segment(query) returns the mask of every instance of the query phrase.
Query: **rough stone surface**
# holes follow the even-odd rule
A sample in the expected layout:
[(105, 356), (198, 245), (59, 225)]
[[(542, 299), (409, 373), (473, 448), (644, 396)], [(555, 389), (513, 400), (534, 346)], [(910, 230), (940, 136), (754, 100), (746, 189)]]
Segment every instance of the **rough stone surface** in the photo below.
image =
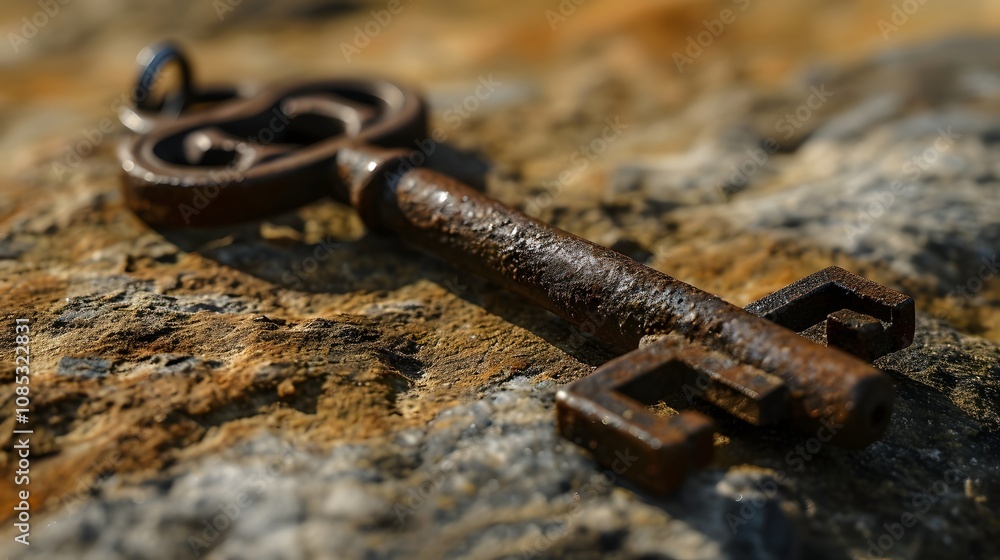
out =
[[(1000, 194), (1000, 43), (975, 33), (1000, 29), (1000, 12), (977, 2), (925, 3), (894, 30), (879, 26), (894, 15), (889, 2), (585, 2), (562, 20), (546, 18), (547, 7), (528, 1), (408, 4), (359, 52), (345, 57), (342, 45), (385, 4), (296, 2), (191, 3), (105, 1), (63, 4), (30, 41), (0, 56), (0, 181), (0, 324), (31, 318), (32, 393), (31, 548), (12, 543), (14, 440), (4, 435), (0, 467), (1, 555), (13, 558), (864, 558), (873, 550), (893, 559), (1000, 557), (1000, 468), (1000, 287), (998, 267)], [(152, 38), (178, 35), (193, 51), (197, 77), (223, 81), (375, 73), (419, 84), (432, 104), (432, 123), (449, 137), (437, 158), (470, 182), (485, 169), (484, 189), (503, 201), (742, 305), (826, 266), (838, 265), (916, 296), (917, 337), (912, 347), (877, 362), (894, 380), (898, 396), (887, 437), (862, 452), (843, 451), (783, 429), (757, 429), (713, 412), (720, 426), (715, 460), (669, 499), (655, 500), (595, 465), (587, 452), (561, 440), (554, 429), (553, 392), (614, 356), (600, 344), (516, 297), (386, 238), (367, 234), (355, 214), (326, 200), (260, 223), (198, 231), (154, 231), (128, 213), (117, 190), (118, 168), (110, 135), (96, 136), (132, 78), (131, 54)], [(677, 64), (693, 38), (727, 7), (736, 19), (689, 63)], [(0, 434), (13, 430), (13, 367), (0, 369)], [(13, 4), (0, 7), (0, 18), (16, 31), (38, 6)], [(481, 78), (501, 84), (466, 114), (455, 110), (473, 96)], [(608, 126), (620, 131), (597, 151), (593, 142)]]

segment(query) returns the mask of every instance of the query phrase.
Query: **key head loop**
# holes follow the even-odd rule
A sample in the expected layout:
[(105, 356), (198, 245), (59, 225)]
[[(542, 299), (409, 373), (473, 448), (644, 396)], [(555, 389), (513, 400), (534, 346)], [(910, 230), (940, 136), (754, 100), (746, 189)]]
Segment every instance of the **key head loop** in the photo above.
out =
[[(128, 206), (147, 222), (161, 227), (212, 226), (251, 220), (292, 209), (329, 194), (347, 202), (347, 187), (340, 182), (334, 158), (342, 147), (370, 144), (389, 148), (407, 146), (426, 136), (426, 108), (418, 94), (388, 81), (343, 79), (266, 89), (250, 98), (233, 97), (170, 121), (159, 115), (148, 132), (131, 136), (118, 148), (124, 174), (123, 189)], [(148, 65), (150, 69), (158, 59), (159, 68), (175, 55), (167, 51)], [(169, 111), (185, 110), (188, 93)], [(198, 91), (188, 84), (182, 90)]]
[[(243, 96), (237, 88), (231, 86), (195, 87), (191, 65), (182, 50), (172, 42), (163, 42), (144, 48), (136, 57), (139, 68), (135, 84), (129, 93), (129, 101), (121, 106), (118, 112), (119, 119), (127, 128), (136, 133), (143, 134), (150, 132), (155, 126), (176, 120), (182, 113), (188, 112), (192, 109), (205, 108), (214, 104)], [(180, 74), (180, 86), (177, 90), (165, 93), (162, 98), (156, 99), (153, 94), (163, 76), (163, 69), (172, 63), (176, 64)]]

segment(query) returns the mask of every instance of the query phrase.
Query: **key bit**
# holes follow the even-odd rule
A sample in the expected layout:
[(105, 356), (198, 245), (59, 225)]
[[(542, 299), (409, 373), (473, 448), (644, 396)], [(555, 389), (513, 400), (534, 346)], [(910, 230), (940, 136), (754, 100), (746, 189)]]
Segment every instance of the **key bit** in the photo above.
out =
[[(521, 214), (446, 175), (421, 167), (427, 154), (391, 148), (427, 145), (426, 108), (418, 96), (397, 85), (383, 81), (340, 80), (265, 90), (254, 98), (195, 96), (189, 70), (175, 108), (184, 114), (171, 123), (153, 108), (138, 106), (126, 116), (138, 133), (121, 147), (125, 200), (142, 219), (161, 227), (231, 223), (286, 210), (326, 194), (355, 208), (370, 230), (395, 234), (461, 268), (478, 274), (555, 313), (610, 346), (631, 352), (598, 368), (594, 374), (563, 387), (556, 396), (557, 426), (564, 436), (593, 451), (599, 461), (614, 468), (620, 453), (640, 458), (622, 474), (653, 493), (666, 493), (677, 487), (691, 470), (705, 466), (712, 456), (712, 420), (703, 413), (688, 410), (667, 418), (654, 415), (647, 406), (673, 394), (700, 399), (754, 425), (787, 424), (811, 434), (825, 424), (839, 426), (831, 442), (859, 449), (880, 438), (889, 422), (894, 394), (888, 376), (864, 362), (911, 344), (915, 310), (909, 297), (832, 266), (742, 309), (616, 252)], [(156, 52), (142, 70), (140, 84), (173, 57), (188, 67), (178, 49), (172, 47)], [(190, 101), (214, 100), (213, 106), (187, 114)], [(263, 130), (271, 130), (272, 142), (261, 141)]]
[[(557, 396), (558, 423), (563, 436), (592, 450), (601, 463), (611, 467), (623, 445), (647, 451), (639, 455), (638, 470), (627, 475), (638, 485), (655, 494), (668, 494), (682, 482), (684, 474), (712, 454), (712, 442), (703, 435), (712, 426), (709, 417), (688, 410), (670, 418), (653, 418), (645, 407), (679, 392), (689, 403), (696, 397), (754, 425), (773, 425), (789, 418), (792, 401), (785, 381), (756, 367), (740, 363), (701, 344), (672, 335), (657, 338), (641, 348), (598, 368), (595, 373), (562, 389)], [(827, 343), (869, 360), (908, 346), (913, 340), (914, 314), (912, 299), (835, 266), (813, 274), (749, 305), (746, 309), (803, 333), (826, 319)], [(891, 400), (887, 400), (870, 410), (871, 434), (878, 438), (889, 419)], [(844, 381), (836, 375), (825, 378), (814, 378), (811, 382), (816, 388), (832, 387)], [(669, 457), (678, 464), (671, 470), (646, 466), (648, 462), (664, 461)], [(847, 447), (863, 447), (864, 440), (833, 440)], [(648, 457), (651, 440), (672, 449), (657, 448), (658, 456)], [(634, 432), (634, 417), (643, 419), (644, 431)], [(641, 437), (653, 433), (671, 434), (674, 439)], [(848, 306), (864, 309), (872, 316), (854, 310)], [(607, 401), (619, 404), (617, 409), (606, 405)], [(822, 305), (817, 305), (814, 299), (822, 297)]]
[(712, 457), (714, 424), (709, 417), (697, 412), (685, 411), (668, 418), (657, 417), (646, 408), (673, 393), (682, 393), (688, 400), (698, 397), (709, 401), (754, 424), (772, 424), (784, 417), (788, 409), (788, 392), (781, 380), (678, 336), (669, 335), (603, 366), (593, 374), (559, 391), (556, 402), (558, 427), (565, 437), (591, 450), (601, 463), (613, 467), (622, 456), (635, 457), (634, 465), (625, 473), (634, 483), (657, 494), (672, 492), (688, 473), (707, 464)]
[[(809, 337), (814, 341), (838, 347), (869, 362), (910, 345), (913, 341), (915, 326), (915, 312), (912, 298), (842, 269), (832, 266), (802, 279), (747, 306), (747, 310)], [(825, 320), (825, 338), (813, 334), (807, 336), (806, 331)]]

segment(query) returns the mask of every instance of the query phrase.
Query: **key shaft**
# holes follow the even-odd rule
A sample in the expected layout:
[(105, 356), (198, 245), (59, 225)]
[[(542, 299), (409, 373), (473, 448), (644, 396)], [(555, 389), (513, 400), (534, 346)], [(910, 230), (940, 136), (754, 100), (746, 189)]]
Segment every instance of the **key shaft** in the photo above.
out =
[(393, 233), (463, 269), (476, 273), (547, 309), (610, 345), (633, 350), (647, 336), (672, 332), (782, 379), (790, 392), (790, 420), (801, 430), (815, 433), (825, 422), (840, 426), (833, 440), (844, 447), (863, 448), (880, 437), (888, 423), (894, 391), (886, 375), (847, 353), (806, 340), (794, 332), (616, 252), (529, 217), (453, 179), (429, 169), (409, 168), (405, 152), (360, 149), (343, 151), (337, 156), (347, 201), (357, 209), (368, 227)]

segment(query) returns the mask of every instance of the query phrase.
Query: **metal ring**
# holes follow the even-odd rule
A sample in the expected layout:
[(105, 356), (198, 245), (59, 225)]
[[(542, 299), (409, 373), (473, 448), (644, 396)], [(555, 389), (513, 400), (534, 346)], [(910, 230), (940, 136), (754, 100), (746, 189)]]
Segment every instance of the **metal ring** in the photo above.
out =
[[(158, 111), (162, 116), (177, 117), (193, 96), (192, 72), (188, 60), (178, 46), (169, 42), (164, 42), (143, 49), (137, 56), (137, 60), (142, 68), (132, 92), (132, 103), (138, 111)], [(164, 97), (162, 104), (158, 107), (151, 103), (151, 91), (163, 67), (171, 61), (175, 61), (179, 66), (181, 73), (181, 86), (180, 91), (169, 94)]]

